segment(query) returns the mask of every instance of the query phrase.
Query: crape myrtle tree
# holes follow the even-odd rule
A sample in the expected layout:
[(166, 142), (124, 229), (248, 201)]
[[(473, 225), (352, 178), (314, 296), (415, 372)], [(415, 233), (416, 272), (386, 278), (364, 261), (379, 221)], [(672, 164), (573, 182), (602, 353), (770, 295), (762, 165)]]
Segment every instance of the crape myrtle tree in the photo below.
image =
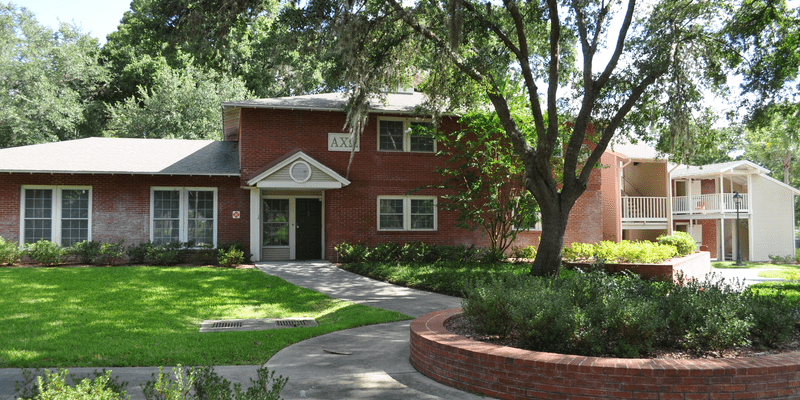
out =
[[(485, 111), (473, 111), (461, 117), (458, 121), (463, 128), (454, 132), (437, 131), (434, 136), (440, 147), (437, 155), (447, 158), (445, 166), (437, 170), (445, 179), (438, 187), (446, 191), (437, 205), (439, 209), (457, 211), (458, 226), (472, 230), (480, 230), (489, 238), (493, 254), (503, 253), (511, 246), (519, 232), (533, 227), (537, 221), (538, 207), (533, 196), (524, 186), (525, 172), (519, 158), (515, 156), (496, 114)], [(530, 125), (521, 125), (528, 128), (525, 133), (530, 134)], [(517, 113), (521, 118), (525, 118), (524, 114)]]
[[(342, 89), (349, 94), (348, 121), (352, 134), (360, 134), (366, 122), (368, 101), (379, 101), (380, 93), (399, 84), (409, 84), (412, 75), (422, 81), (416, 86), (430, 97), (426, 107), (435, 118), (444, 109), (464, 109), (487, 97), (525, 171), (524, 187), (535, 197), (541, 211), (542, 237), (531, 274), (554, 274), (559, 270), (567, 221), (572, 207), (587, 187), (591, 173), (616, 132), (626, 123), (626, 117), (645, 96), (650, 107), (642, 110), (638, 120), (645, 122), (657, 99), (673, 104), (670, 108), (686, 114), (698, 100), (696, 89), (684, 90), (687, 83), (706, 78), (718, 78), (715, 59), (718, 55), (720, 18), (728, 14), (725, 1), (656, 0), (651, 2), (591, 0), (537, 0), (525, 1), (423, 0), (411, 5), (400, 0), (309, 0), (295, 29), (337, 39), (334, 48), (341, 62)], [(535, 140), (529, 140), (511, 110), (509, 99), (520, 85), (524, 92)], [(674, 90), (654, 92), (655, 83), (674, 78)], [(556, 164), (551, 157), (556, 146), (564, 146), (563, 158)], [(562, 144), (559, 140), (559, 129), (566, 124), (572, 128)], [(594, 142), (588, 155), (581, 152), (588, 141)], [(569, 120), (544, 116), (571, 115)]]

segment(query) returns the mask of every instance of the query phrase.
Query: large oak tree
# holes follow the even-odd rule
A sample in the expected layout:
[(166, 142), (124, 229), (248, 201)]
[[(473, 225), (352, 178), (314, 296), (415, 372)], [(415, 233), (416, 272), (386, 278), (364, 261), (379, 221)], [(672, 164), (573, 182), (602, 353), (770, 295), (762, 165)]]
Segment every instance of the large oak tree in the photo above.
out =
[[(375, 95), (397, 85), (414, 84), (430, 96), (428, 108), (435, 115), (443, 110), (472, 106), (481, 99), (489, 100), (526, 172), (525, 188), (533, 194), (541, 209), (542, 239), (531, 273), (550, 274), (558, 272), (568, 217), (579, 196), (587, 189), (591, 174), (615, 134), (626, 124), (626, 118), (637, 105), (646, 105), (637, 114), (640, 120), (650, 117), (677, 122), (691, 113), (701, 91), (697, 82), (721, 83), (719, 63), (720, 32), (727, 5), (724, 1), (661, 0), (652, 2), (591, 0), (546, 0), (487, 2), (471, 0), (422, 0), (411, 6), (400, 0), (310, 0), (305, 8), (306, 28), (318, 36), (322, 31), (337, 39), (344, 88), (350, 95), (349, 122), (352, 131), (360, 133), (367, 115), (366, 103)], [(528, 141), (510, 110), (509, 101), (522, 87), (536, 139)], [(559, 141), (559, 128), (570, 126), (568, 139)], [(552, 156), (556, 146), (564, 146), (563, 157), (556, 161)], [(669, 106), (670, 113), (652, 114), (658, 104)], [(691, 134), (690, 129), (665, 130), (675, 136)], [(559, 118), (546, 116), (569, 115)]]

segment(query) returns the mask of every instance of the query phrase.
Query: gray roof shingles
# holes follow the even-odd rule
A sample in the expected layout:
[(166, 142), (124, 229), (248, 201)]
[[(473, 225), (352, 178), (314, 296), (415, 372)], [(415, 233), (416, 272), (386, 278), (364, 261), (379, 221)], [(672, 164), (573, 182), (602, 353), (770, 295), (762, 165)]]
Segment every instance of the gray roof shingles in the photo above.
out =
[(0, 172), (49, 173), (124, 174), (222, 176), (238, 176), (240, 171), (237, 142), (229, 142), (201, 140), (140, 139), (122, 138), (87, 138), (76, 140), (0, 149)]

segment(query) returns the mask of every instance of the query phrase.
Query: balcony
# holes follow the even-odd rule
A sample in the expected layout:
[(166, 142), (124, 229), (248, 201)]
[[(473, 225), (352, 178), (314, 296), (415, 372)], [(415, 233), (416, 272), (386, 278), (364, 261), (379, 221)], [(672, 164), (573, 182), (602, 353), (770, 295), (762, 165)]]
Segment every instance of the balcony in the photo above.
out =
[(622, 223), (666, 223), (668, 219), (667, 216), (667, 197), (632, 197), (622, 197)]
[[(674, 197), (672, 200), (672, 208), (673, 214), (680, 214), (684, 215), (693, 214), (709, 214), (736, 213), (736, 204), (733, 197), (734, 193), (724, 193), (722, 194), (711, 194), (691, 196)], [(739, 195), (742, 196), (740, 202), (740, 212), (749, 212), (749, 195), (745, 193)]]

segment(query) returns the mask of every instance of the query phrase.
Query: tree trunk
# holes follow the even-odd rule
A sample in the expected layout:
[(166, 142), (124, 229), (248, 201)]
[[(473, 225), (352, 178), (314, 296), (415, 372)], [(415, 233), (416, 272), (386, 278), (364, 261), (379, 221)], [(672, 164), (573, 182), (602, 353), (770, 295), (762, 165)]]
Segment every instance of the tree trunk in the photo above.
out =
[(540, 204), (541, 212), (542, 233), (538, 249), (533, 263), (531, 267), (531, 275), (538, 276), (552, 276), (558, 274), (562, 263), (562, 254), (566, 229), (569, 213), (575, 201), (566, 201), (558, 195), (559, 200), (554, 201), (549, 204), (545, 205)]
[(782, 160), (784, 171), (784, 183), (788, 185), (790, 184), (789, 175), (791, 163), (792, 155), (790, 154), (785, 154)]

